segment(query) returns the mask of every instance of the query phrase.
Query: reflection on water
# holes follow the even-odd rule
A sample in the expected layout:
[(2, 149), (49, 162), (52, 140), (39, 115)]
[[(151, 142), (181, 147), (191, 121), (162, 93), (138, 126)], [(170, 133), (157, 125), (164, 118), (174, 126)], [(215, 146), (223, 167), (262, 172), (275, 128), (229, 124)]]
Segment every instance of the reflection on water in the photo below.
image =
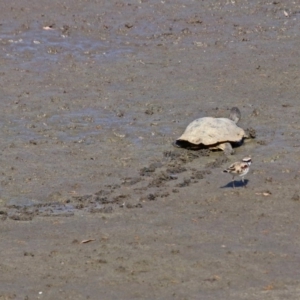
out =
[[(47, 27), (38, 27), (16, 34), (12, 34), (6, 30), (0, 33), (0, 42), (4, 50), (3, 54), (7, 57), (16, 60), (20, 63), (20, 67), (30, 68), (31, 63), (36, 70), (36, 62), (43, 63), (56, 62), (62, 59), (66, 55), (72, 55), (72, 58), (78, 61), (82, 60), (91, 59), (98, 61), (109, 59), (115, 59), (126, 53), (130, 53), (131, 49), (129, 47), (112, 46), (110, 42), (104, 39), (94, 39), (84, 36), (80, 36), (75, 34), (71, 36), (65, 35), (61, 29), (54, 29)], [(118, 40), (114, 39), (115, 46)]]
[[(101, 66), (104, 61), (123, 59), (125, 55), (132, 52), (131, 47), (122, 45), (116, 38), (112, 43), (104, 39), (95, 39), (84, 36), (80, 36), (76, 33), (70, 35), (64, 34), (63, 30), (57, 28), (53, 29), (48, 27), (34, 26), (28, 30), (14, 33), (9, 28), (3, 29), (0, 34), (0, 43), (3, 50), (0, 54), (3, 58), (11, 60), (11, 64), (8, 67), (31, 72), (39, 72), (36, 74), (46, 74), (50, 70), (52, 66), (63, 61), (66, 57), (71, 58), (71, 62), (92, 62), (97, 65)], [(70, 110), (60, 111), (52, 115), (47, 112), (48, 117), (33, 120), (25, 117), (10, 120), (10, 125), (8, 129), (11, 136), (17, 136), (22, 139), (42, 138), (48, 135), (54, 136), (65, 141), (73, 141), (80, 140), (87, 136), (91, 136), (99, 133), (99, 128), (107, 129), (112, 128), (120, 129), (120, 135), (126, 135), (126, 128), (126, 124), (130, 123), (129, 118), (119, 118), (112, 112), (108, 110), (99, 111), (94, 109), (85, 108), (81, 110)], [(127, 127), (130, 131), (130, 124)]]

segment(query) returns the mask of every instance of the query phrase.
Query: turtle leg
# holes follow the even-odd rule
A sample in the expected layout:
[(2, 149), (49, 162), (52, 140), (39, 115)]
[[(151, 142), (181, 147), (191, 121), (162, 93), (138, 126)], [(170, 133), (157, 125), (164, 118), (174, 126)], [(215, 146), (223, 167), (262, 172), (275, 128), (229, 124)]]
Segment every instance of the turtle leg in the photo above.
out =
[(225, 155), (230, 155), (234, 153), (234, 151), (230, 143), (228, 142), (224, 143), (219, 144), (218, 148), (219, 147), (222, 150), (224, 151)]

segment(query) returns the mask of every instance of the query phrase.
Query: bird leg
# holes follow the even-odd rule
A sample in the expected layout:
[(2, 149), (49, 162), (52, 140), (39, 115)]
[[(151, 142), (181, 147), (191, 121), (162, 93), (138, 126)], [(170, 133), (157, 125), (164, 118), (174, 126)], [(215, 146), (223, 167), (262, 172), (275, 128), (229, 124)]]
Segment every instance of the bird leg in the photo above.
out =
[(244, 180), (244, 176), (242, 176), (242, 180), (244, 188), (246, 188), (245, 181)]

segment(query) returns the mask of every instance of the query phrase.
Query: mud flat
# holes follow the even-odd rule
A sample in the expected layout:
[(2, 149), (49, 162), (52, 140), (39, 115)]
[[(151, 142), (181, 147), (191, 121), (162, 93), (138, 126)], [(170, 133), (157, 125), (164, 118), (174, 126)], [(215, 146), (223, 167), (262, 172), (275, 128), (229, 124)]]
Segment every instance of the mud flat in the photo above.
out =
[[(268, 299), (298, 299), (300, 295), (299, 213), (300, 207), (299, 175), (300, 117), (299, 37), (300, 5), (293, 1), (129, 1), (25, 1), (4, 1), (1, 5), (2, 16), (0, 28), (1, 100), (0, 106), (1, 172), (0, 216), (1, 229), (0, 299)], [(228, 158), (220, 152), (196, 151), (174, 148), (172, 143), (192, 120), (205, 116), (227, 116), (232, 106), (238, 106), (243, 114), (239, 126), (256, 130), (256, 139), (248, 140)], [(238, 181), (232, 189), (230, 176), (222, 173), (223, 167), (247, 155), (252, 155), (253, 162), (244, 188)]]

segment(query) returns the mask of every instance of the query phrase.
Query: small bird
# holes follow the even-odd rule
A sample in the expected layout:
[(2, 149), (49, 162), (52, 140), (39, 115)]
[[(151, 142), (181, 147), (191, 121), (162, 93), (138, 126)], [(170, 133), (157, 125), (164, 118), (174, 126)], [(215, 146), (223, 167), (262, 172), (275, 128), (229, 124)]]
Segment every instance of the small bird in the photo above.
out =
[(233, 163), (226, 169), (223, 172), (233, 175), (232, 184), (233, 182), (233, 188), (235, 188), (234, 181), (235, 176), (241, 176), (243, 184), (244, 184), (244, 177), (248, 172), (252, 161), (250, 156), (243, 158), (241, 161)]

